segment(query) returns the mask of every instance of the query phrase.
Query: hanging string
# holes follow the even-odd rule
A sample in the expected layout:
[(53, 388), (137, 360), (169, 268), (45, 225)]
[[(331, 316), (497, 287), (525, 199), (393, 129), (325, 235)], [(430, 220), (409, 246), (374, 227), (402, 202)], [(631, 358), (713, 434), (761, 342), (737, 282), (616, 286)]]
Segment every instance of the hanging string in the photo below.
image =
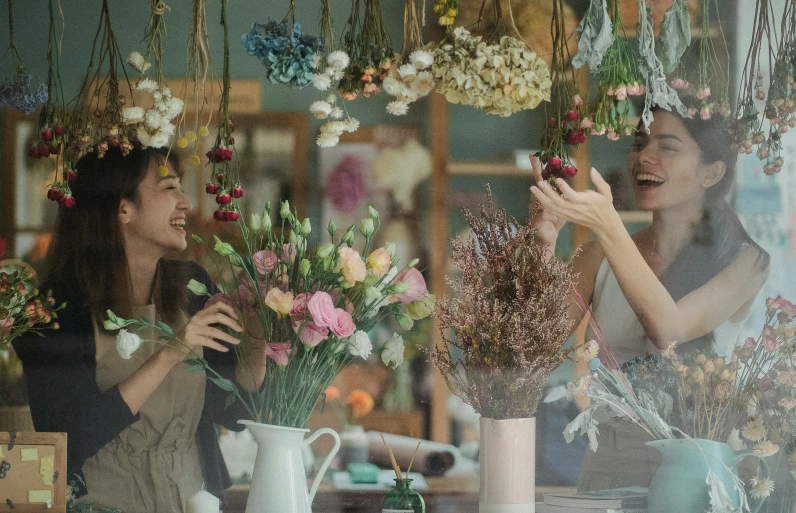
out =
[(410, 54), (414, 51), (423, 46), (422, 33), (417, 14), (417, 7), (416, 0), (406, 0), (404, 12), (403, 37), (403, 42), (401, 52), (402, 58), (402, 62), (407, 62)]
[(151, 8), (153, 15), (161, 16), (165, 13), (165, 9), (170, 11), (170, 7), (161, 0), (151, 0)]
[(21, 57), (18, 52), (14, 43), (14, 35), (13, 12), (13, 0), (8, 0), (8, 12), (9, 34), (9, 48), (15, 61), (16, 72), (21, 75), (24, 70), (24, 66)]

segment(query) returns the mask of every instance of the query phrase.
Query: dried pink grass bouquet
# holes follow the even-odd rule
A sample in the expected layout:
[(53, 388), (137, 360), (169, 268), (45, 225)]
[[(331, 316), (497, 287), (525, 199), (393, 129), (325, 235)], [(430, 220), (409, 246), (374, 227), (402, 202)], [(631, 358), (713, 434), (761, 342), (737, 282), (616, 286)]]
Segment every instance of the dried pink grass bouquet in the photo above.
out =
[(431, 350), (431, 360), (440, 371), (451, 390), (483, 416), (496, 419), (527, 418), (534, 415), (548, 377), (568, 356), (571, 351), (563, 347), (570, 333), (571, 320), (567, 316), (569, 295), (573, 288), (571, 269), (550, 254), (548, 249), (536, 242), (530, 220), (522, 224), (508, 217), (505, 209), (495, 209), (490, 189), (487, 185), (487, 200), (478, 217), (465, 209), (464, 213), (473, 233), (466, 240), (452, 239), (452, 258), (462, 273), (459, 279), (447, 279), (454, 294), (440, 302), (437, 314), (445, 345)]

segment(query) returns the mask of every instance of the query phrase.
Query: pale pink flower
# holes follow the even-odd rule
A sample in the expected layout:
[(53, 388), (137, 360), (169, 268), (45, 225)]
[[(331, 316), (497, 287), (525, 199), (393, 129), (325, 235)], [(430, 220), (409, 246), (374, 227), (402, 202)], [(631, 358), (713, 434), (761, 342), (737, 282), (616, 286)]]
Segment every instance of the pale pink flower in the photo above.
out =
[(769, 337), (764, 337), (762, 345), (765, 351), (771, 353), (778, 349), (778, 345), (776, 339)]
[(353, 285), (364, 280), (367, 273), (366, 265), (361, 256), (358, 252), (348, 247), (343, 246), (339, 250), (341, 272), (346, 281), (351, 285)]
[(671, 87), (676, 90), (686, 90), (689, 84), (685, 80), (681, 78), (676, 78), (678, 79), (674, 79), (671, 83)]
[(752, 337), (748, 337), (745, 339), (744, 346), (747, 348), (752, 349), (756, 346), (756, 342), (754, 338)]
[(402, 282), (410, 286), (407, 292), (394, 294), (395, 296), (402, 304), (408, 304), (416, 301), (420, 301), (427, 295), (427, 288), (426, 283), (421, 273), (416, 268), (411, 268), (403, 271), (396, 276), (395, 282)]
[(695, 95), (696, 100), (703, 100), (707, 98), (711, 95), (711, 91), (709, 87), (703, 87), (705, 88), (700, 88)]
[(610, 96), (614, 96), (615, 92), (613, 86), (609, 86), (608, 90), (607, 91), (607, 95)]
[(796, 387), (796, 370), (789, 369), (780, 373), (777, 378), (777, 382), (782, 385), (785, 385), (791, 387)]
[(581, 129), (585, 129), (592, 128), (594, 125), (593, 121), (589, 118), (585, 117), (581, 119), (580, 123), (580, 127)]
[(320, 327), (329, 327), (334, 321), (337, 315), (335, 311), (336, 310), (331, 296), (327, 292), (320, 291), (313, 294), (307, 303), (307, 307), (316, 325)]
[(796, 398), (789, 397), (787, 398), (782, 398), (778, 403), (778, 405), (785, 409), (787, 411), (789, 411), (796, 407)]
[(626, 85), (622, 85), (615, 90), (615, 95), (616, 99), (621, 101), (626, 99), (628, 93)]
[(698, 112), (696, 108), (692, 107), (688, 109), (688, 113), (689, 117), (694, 117), (696, 116)]
[(576, 107), (580, 107), (584, 104), (584, 100), (583, 99), (579, 94), (575, 94), (572, 99), (573, 105)]
[(298, 319), (293, 322), (293, 329), (303, 344), (309, 347), (315, 347), (321, 342), (328, 339), (329, 333), (329, 329), (326, 327), (321, 327), (311, 321), (305, 323), (301, 320)]
[(278, 366), (287, 366), (289, 362), (289, 356), (293, 353), (291, 343), (287, 342), (280, 342), (276, 343), (267, 343), (265, 349), (265, 355), (271, 358)]
[(612, 130), (611, 130), (607, 132), (607, 138), (610, 140), (614, 141), (618, 141), (619, 139), (619, 135), (615, 132)]
[(289, 263), (294, 261), (297, 255), (296, 244), (294, 243), (288, 243), (283, 245), (282, 252), (282, 259), (285, 263)]
[(309, 294), (305, 293), (300, 293), (295, 296), (293, 306), (289, 314), (293, 318), (298, 318), (302, 319), (307, 311), (307, 303), (309, 298)]
[(356, 331), (356, 327), (353, 321), (351, 314), (342, 309), (336, 309), (335, 312), (336, 315), (329, 327), (332, 332), (341, 339), (350, 337)]
[(270, 273), (277, 261), (277, 255), (273, 251), (267, 250), (257, 251), (253, 256), (253, 259), (255, 266), (260, 274), (265, 274)]
[(711, 113), (710, 108), (706, 107), (703, 107), (700, 111), (700, 118), (703, 120), (707, 120), (711, 119)]
[(372, 271), (374, 275), (380, 278), (391, 269), (390, 268), (391, 258), (388, 252), (382, 247), (371, 252), (367, 259), (367, 265)]

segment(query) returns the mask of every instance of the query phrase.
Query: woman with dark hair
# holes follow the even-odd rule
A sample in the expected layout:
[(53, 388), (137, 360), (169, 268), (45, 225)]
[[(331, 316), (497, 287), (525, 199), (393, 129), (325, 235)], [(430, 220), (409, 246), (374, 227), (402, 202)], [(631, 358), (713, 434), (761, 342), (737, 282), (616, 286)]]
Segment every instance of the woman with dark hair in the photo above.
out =
[[(263, 371), (244, 377), (228, 344), (240, 343), (231, 333), (242, 332), (234, 309), (220, 302), (204, 308), (204, 298), (188, 294), (187, 285), (192, 278), (204, 284), (211, 293), (218, 291), (204, 270), (191, 262), (165, 259), (168, 254), (186, 249), (185, 216), (192, 206), (181, 190), (182, 169), (176, 156), (164, 149), (142, 148), (138, 143), (126, 157), (118, 148), (112, 148), (101, 157), (91, 152), (77, 163), (77, 178), (71, 187), (76, 206), (60, 211), (48, 259), (48, 274), (42, 286), (68, 305), (58, 313), (61, 329), (44, 337), (19, 338), (13, 345), (23, 362), (35, 430), (68, 433), (67, 480), (86, 484), (77, 488), (88, 500), (132, 512), (183, 512), (188, 498), (203, 488), (222, 497), (230, 482), (218, 445), (214, 423), (239, 431), (237, 420), (248, 417), (241, 405), (226, 406), (227, 394), (214, 385), (206, 385), (205, 372), (195, 372), (182, 363), (189, 349), (207, 359), (214, 368), (246, 389), (254, 390), (263, 382), (265, 365), (263, 351), (251, 351), (251, 364)], [(109, 308), (122, 317), (158, 319), (172, 326), (185, 347), (144, 344), (130, 356), (117, 351), (116, 335), (102, 327)], [(143, 338), (154, 338), (152, 333), (140, 333)], [(248, 346), (256, 350), (259, 340)]]
[[(538, 162), (534, 165), (538, 183), (530, 189), (541, 208), (536, 215), (537, 239), (554, 247), (560, 229), (567, 220), (589, 228), (597, 239), (584, 245), (571, 262), (578, 275), (577, 293), (591, 308), (619, 364), (651, 351), (667, 349), (675, 340), (679, 350), (710, 348), (727, 356), (736, 342), (741, 322), (745, 319), (769, 272), (769, 255), (749, 237), (726, 200), (733, 183), (737, 152), (732, 148), (723, 121), (688, 119), (658, 108), (648, 134), (643, 126), (637, 131), (627, 163), (638, 209), (652, 212), (652, 226), (630, 236), (613, 206), (610, 187), (592, 167), (591, 177), (596, 189), (577, 193), (562, 180), (557, 180), (560, 194), (542, 180)], [(643, 436), (624, 436), (602, 425), (598, 453), (587, 452), (579, 484), (579, 489), (601, 489), (632, 485), (649, 485), (658, 454), (642, 446)], [(576, 327), (585, 314), (574, 300), (569, 311)]]

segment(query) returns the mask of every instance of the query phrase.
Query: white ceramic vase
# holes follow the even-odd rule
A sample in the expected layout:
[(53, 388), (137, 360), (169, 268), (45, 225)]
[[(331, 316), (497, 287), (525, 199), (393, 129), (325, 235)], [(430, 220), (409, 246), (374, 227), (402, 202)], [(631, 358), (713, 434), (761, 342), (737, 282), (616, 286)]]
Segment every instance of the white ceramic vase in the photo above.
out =
[[(340, 447), (340, 438), (334, 430), (327, 428), (319, 429), (305, 439), (309, 430), (277, 426), (242, 420), (240, 423), (246, 426), (259, 445), (245, 513), (311, 513), (311, 504), (324, 473)], [(333, 437), (336, 443), (321, 465), (309, 492), (307, 486), (307, 480), (302, 459), (302, 448), (325, 433)]]
[(480, 417), (480, 484), (479, 513), (535, 513), (535, 418), (497, 420), (484, 417)]

